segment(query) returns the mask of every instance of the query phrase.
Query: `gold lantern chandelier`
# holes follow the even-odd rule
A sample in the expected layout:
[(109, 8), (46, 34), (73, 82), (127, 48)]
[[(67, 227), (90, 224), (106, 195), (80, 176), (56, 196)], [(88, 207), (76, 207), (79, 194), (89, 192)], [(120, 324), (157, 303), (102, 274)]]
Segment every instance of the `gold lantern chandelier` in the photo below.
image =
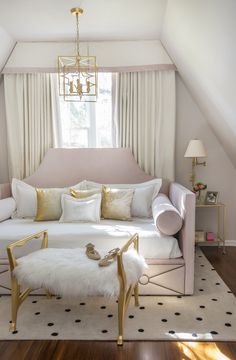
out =
[(95, 102), (97, 97), (97, 73), (96, 56), (80, 56), (79, 39), (79, 16), (83, 14), (83, 9), (78, 7), (71, 9), (71, 14), (76, 15), (76, 27), (77, 31), (76, 42), (76, 56), (58, 56), (58, 67), (59, 89), (59, 95), (64, 97), (64, 101), (74, 101), (85, 102), (83, 101)]

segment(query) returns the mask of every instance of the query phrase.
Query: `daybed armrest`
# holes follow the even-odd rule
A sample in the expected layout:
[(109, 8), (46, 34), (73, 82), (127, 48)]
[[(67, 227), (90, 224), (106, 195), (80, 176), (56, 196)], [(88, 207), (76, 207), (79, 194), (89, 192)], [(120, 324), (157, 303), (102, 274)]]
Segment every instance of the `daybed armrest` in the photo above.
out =
[(10, 183), (2, 183), (4, 184), (0, 184), (0, 199), (4, 199), (10, 197), (11, 197), (11, 187)]
[(171, 183), (169, 191), (169, 197), (174, 206), (177, 208), (181, 215), (184, 220), (183, 226), (179, 233), (179, 245), (181, 249), (185, 262), (186, 271), (185, 286), (185, 294), (193, 294), (194, 278), (194, 256), (195, 234), (195, 194), (181, 185), (177, 183)]
[(11, 197), (7, 197), (9, 198), (1, 199), (0, 202), (0, 222), (6, 220), (11, 217), (12, 214), (16, 208), (16, 204), (15, 200)]

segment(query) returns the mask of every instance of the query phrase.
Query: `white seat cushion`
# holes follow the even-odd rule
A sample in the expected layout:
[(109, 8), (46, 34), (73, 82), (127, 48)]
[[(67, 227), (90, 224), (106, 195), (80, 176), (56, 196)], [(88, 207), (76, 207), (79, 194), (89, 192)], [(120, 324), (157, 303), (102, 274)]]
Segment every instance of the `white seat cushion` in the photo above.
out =
[[(162, 235), (157, 229), (154, 223), (153, 219), (147, 219), (133, 218), (132, 221), (102, 220), (98, 223), (94, 224), (88, 223), (61, 223), (54, 221), (35, 222), (31, 219), (11, 219), (0, 223), (0, 258), (7, 258), (6, 246), (13, 242), (36, 232), (47, 229), (49, 236), (49, 247), (62, 248), (69, 248), (84, 247), (87, 243), (91, 242), (95, 245), (97, 249), (103, 249), (107, 250), (124, 245), (131, 236), (135, 233), (139, 233), (139, 248), (140, 252), (145, 258), (158, 259), (180, 258), (182, 254), (179, 248), (177, 239), (172, 236)], [(21, 256), (26, 254), (28, 250), (33, 251), (39, 249), (39, 241), (35, 239), (28, 244), (29, 249), (26, 247), (16, 249), (16, 255)]]

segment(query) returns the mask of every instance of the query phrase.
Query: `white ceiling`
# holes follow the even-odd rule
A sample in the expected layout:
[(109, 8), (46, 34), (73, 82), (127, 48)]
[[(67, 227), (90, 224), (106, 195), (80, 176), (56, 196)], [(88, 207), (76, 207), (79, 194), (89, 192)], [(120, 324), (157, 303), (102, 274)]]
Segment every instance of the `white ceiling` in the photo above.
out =
[(42, 0), (38, 1), (32, 0), (0, 0), (0, 24), (16, 41), (29, 41), (72, 40), (75, 36), (75, 18), (69, 13), (72, 7), (80, 6), (84, 9), (84, 13), (80, 20), (80, 38), (83, 40), (119, 40), (158, 39), (160, 34), (167, 0), (71, 0)]

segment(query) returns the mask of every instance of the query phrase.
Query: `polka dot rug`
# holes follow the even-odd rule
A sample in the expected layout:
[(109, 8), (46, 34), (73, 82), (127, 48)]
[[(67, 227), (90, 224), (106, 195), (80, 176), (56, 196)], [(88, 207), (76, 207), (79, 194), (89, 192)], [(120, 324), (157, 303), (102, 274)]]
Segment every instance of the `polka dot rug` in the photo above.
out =
[[(200, 250), (197, 248), (195, 268), (195, 291), (193, 296), (140, 296), (140, 306), (135, 308), (132, 298), (126, 315), (124, 340), (178, 340), (215, 341), (223, 340), (236, 341), (236, 298), (222, 280)], [(9, 333), (10, 307), (10, 296), (0, 296), (0, 339), (8, 340), (19, 339), (66, 339), (89, 340), (116, 340), (117, 334), (117, 300), (98, 297), (73, 300), (67, 300), (60, 297), (47, 298), (43, 296), (29, 296), (21, 306), (18, 313), (18, 322), (17, 331), (13, 334)]]

